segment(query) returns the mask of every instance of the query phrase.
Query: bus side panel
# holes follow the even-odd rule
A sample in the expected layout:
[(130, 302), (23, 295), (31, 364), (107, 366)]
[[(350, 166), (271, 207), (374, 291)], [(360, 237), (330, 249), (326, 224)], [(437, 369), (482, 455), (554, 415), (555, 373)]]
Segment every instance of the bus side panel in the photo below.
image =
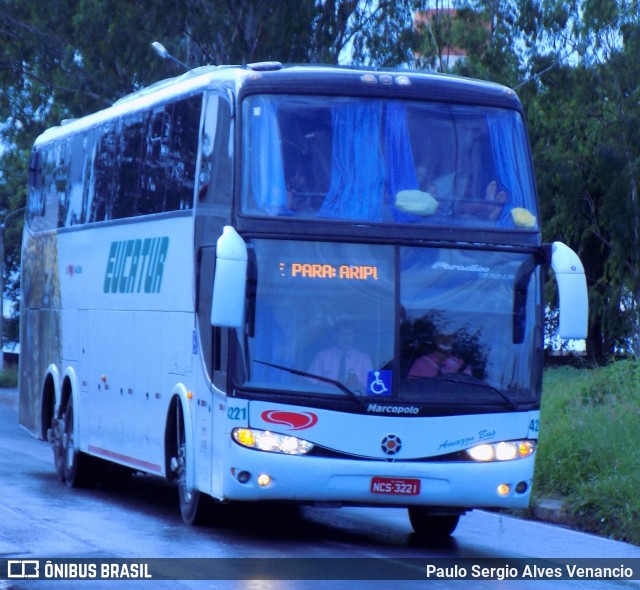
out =
[(194, 318), (192, 296), (193, 251), (192, 240), (192, 218), (182, 215), (178, 217), (151, 219), (139, 222), (85, 227), (81, 230), (64, 232), (59, 235), (59, 263), (62, 291), (65, 367), (72, 366), (78, 378), (79, 420), (80, 435), (79, 446), (85, 452), (144, 471), (161, 475), (164, 471), (164, 433), (171, 394), (177, 384), (192, 380)]
[(83, 358), (79, 368), (81, 379), (87, 383), (86, 392), (81, 393), (81, 399), (79, 416), (81, 432), (80, 446), (84, 450), (99, 454), (103, 450), (117, 448), (119, 453), (124, 454), (130, 451), (127, 447), (131, 442), (131, 427), (133, 423), (133, 379), (134, 359), (131, 348), (134, 324), (134, 315), (129, 311), (120, 311), (90, 310), (83, 314), (86, 323), (81, 328), (86, 331), (86, 339), (83, 348)]
[(23, 271), (21, 281), (22, 294), (20, 336), (21, 347), (20, 362), (20, 384), (19, 423), (34, 435), (39, 436), (43, 434), (40, 429), (42, 404), (41, 399), (47, 368), (53, 363), (59, 363), (62, 350), (60, 307), (61, 300), (58, 261), (57, 235), (53, 233), (33, 237), (25, 228), (22, 256)]
[(192, 352), (193, 314), (188, 312), (172, 311), (151, 311), (137, 313), (135, 319), (135, 332), (133, 336), (134, 350), (132, 357), (136, 358), (133, 413), (135, 422), (134, 432), (136, 437), (135, 456), (150, 465), (157, 466), (163, 469), (164, 451), (164, 435), (169, 403), (176, 385), (182, 383), (189, 390), (193, 389), (192, 367), (193, 357)]

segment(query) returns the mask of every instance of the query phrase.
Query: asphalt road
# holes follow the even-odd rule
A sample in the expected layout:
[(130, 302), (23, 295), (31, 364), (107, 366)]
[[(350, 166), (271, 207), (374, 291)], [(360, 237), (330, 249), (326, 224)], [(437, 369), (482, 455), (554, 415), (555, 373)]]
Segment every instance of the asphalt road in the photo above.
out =
[(124, 582), (88, 580), (8, 580), (0, 570), (0, 590), (75, 589), (114, 588), (155, 590), (215, 588), (268, 589), (425, 588), (475, 588), (543, 589), (576, 588), (585, 589), (640, 588), (640, 580), (504, 580), (483, 578), (471, 581), (456, 581), (435, 577), (422, 579), (422, 567), (441, 558), (478, 560), (495, 558), (503, 560), (537, 559), (550, 568), (574, 558), (610, 558), (611, 564), (630, 563), (640, 571), (640, 548), (557, 527), (483, 511), (474, 511), (463, 517), (451, 541), (438, 547), (422, 545), (414, 536), (404, 509), (343, 508), (339, 509), (307, 507), (297, 510), (258, 507), (228, 510), (222, 523), (215, 527), (189, 527), (180, 520), (176, 490), (156, 477), (136, 475), (126, 489), (73, 490), (56, 480), (50, 446), (33, 438), (17, 425), (17, 391), (0, 389), (0, 560), (22, 560), (56, 558), (82, 559), (163, 558), (199, 559), (187, 564), (211, 576), (211, 558), (236, 558), (263, 559), (259, 564), (284, 563), (292, 557), (329, 560), (316, 562), (315, 577), (334, 577), (339, 557), (364, 560), (349, 562), (365, 568), (372, 564), (407, 567), (413, 575), (420, 570), (420, 580), (383, 581), (375, 569), (360, 580), (204, 580), (128, 580)]

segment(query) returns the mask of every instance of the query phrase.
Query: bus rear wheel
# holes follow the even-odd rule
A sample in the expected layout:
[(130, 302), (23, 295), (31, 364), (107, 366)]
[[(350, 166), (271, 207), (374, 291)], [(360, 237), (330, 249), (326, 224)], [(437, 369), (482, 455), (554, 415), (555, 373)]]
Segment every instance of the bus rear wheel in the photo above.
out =
[(48, 441), (51, 443), (53, 452), (54, 463), (56, 474), (60, 482), (64, 483), (65, 481), (64, 467), (65, 461), (65, 455), (63, 446), (64, 420), (53, 417), (51, 422), (51, 426), (47, 434)]
[(74, 435), (73, 403), (70, 397), (65, 410), (63, 420), (59, 428), (61, 432), (59, 453), (56, 457), (56, 465), (57, 471), (61, 466), (63, 475), (67, 485), (74, 488), (93, 487), (97, 484), (96, 466), (92, 458), (79, 450)]
[(417, 536), (424, 540), (432, 540), (445, 539), (451, 535), (455, 530), (459, 522), (461, 514), (441, 514), (435, 513), (428, 508), (416, 506), (408, 508), (410, 522)]

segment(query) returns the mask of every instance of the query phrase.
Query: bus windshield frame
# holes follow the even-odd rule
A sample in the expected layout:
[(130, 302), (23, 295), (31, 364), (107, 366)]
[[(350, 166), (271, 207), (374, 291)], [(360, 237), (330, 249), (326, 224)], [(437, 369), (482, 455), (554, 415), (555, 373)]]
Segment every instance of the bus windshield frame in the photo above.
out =
[(520, 111), (503, 107), (382, 98), (280, 94), (247, 95), (242, 102), (242, 149), (240, 214), (247, 217), (272, 218), (324, 222), (328, 221), (441, 228), (451, 227), (484, 230), (535, 231), (539, 229), (535, 190), (524, 123)]
[[(302, 402), (323, 406), (350, 405), (353, 411), (375, 411), (375, 405), (407, 404), (416, 409), (412, 415), (497, 412), (538, 407), (541, 393), (537, 350), (541, 349), (540, 269), (533, 254), (453, 248), (261, 239), (251, 239), (247, 323), (236, 331), (234, 390), (291, 403)], [(342, 371), (338, 367), (342, 354), (347, 365)]]

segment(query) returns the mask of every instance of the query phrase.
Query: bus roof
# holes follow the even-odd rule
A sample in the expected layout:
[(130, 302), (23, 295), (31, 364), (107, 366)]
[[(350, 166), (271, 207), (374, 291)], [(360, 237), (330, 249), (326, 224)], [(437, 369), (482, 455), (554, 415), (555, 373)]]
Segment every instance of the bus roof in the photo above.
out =
[(74, 132), (79, 132), (123, 115), (151, 108), (176, 98), (196, 94), (210, 88), (227, 88), (238, 96), (259, 93), (300, 93), (354, 96), (370, 96), (483, 105), (522, 110), (518, 97), (514, 91), (499, 84), (440, 73), (321, 65), (283, 65), (278, 62), (260, 62), (243, 66), (203, 66), (176, 77), (160, 81), (123, 97), (107, 108), (81, 118), (64, 121), (60, 125), (46, 130), (36, 139), (35, 146), (48, 143)]

